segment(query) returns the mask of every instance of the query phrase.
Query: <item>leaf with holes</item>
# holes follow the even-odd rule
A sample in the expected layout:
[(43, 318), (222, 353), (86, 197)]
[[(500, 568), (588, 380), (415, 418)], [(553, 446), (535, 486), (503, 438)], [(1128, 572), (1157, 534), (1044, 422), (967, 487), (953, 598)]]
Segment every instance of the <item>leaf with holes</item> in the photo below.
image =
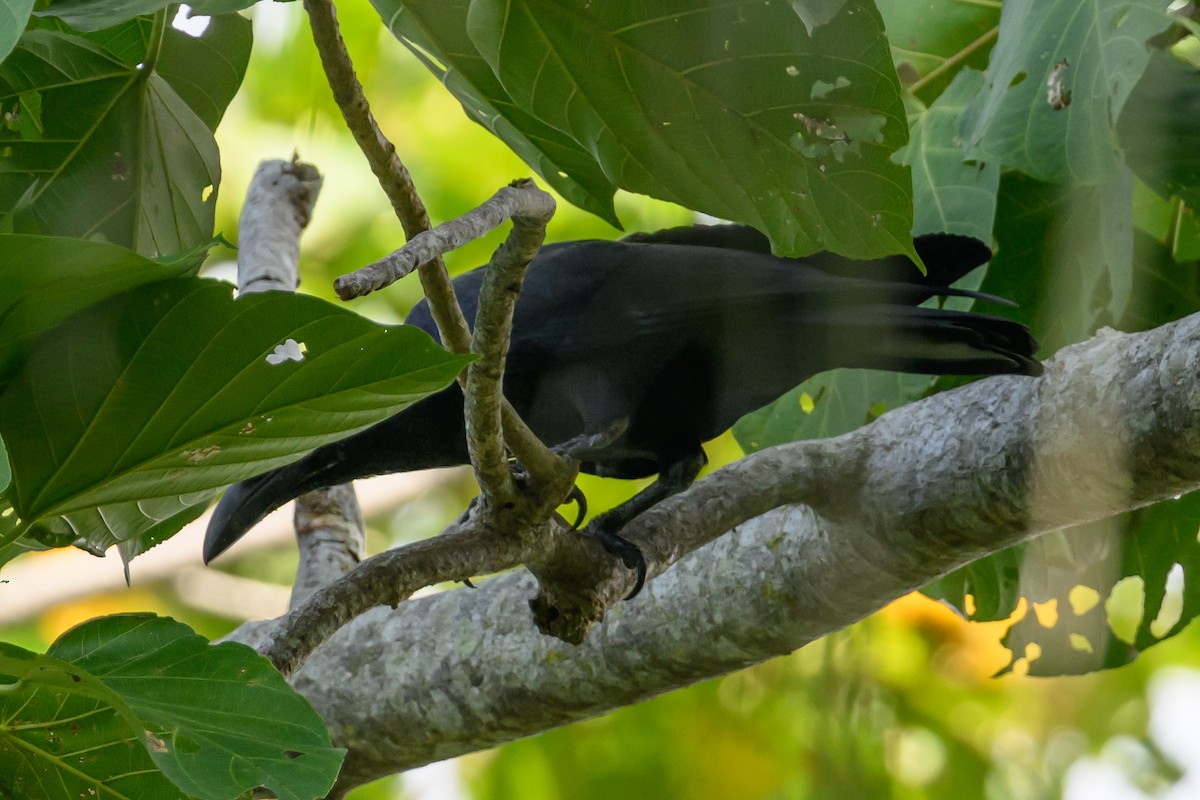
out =
[(61, 636), (43, 656), (0, 642), (0, 671), (6, 690), (0, 693), (0, 796), (60, 800), (133, 797), (176, 798), (185, 796), (209, 800), (225, 800), (264, 786), (286, 800), (309, 800), (326, 795), (337, 775), (343, 752), (332, 747), (327, 729), (306, 700), (294, 692), (266, 660), (244, 645), (228, 643), (214, 646), (173, 620), (143, 614), (110, 616), (87, 622)]
[(179, 498), (180, 506), (191, 506), (187, 496), (215, 489), (292, 461), (309, 450), (360, 430), (447, 386), (470, 358), (450, 356), (420, 330), (407, 326), (384, 327), (316, 298), (284, 293), (257, 294), (232, 300), (230, 284), (186, 277), (145, 286), (84, 310), (41, 338), (0, 396), (0, 433), (8, 445), (13, 473), (11, 500), (26, 521), (159, 498)]
[(41, 798), (48, 800), (76, 800), (80, 798), (179, 797), (179, 791), (156, 768), (145, 745), (148, 733), (128, 704), (114, 691), (81, 667), (50, 655), (39, 655), (0, 641), (0, 716), (0, 797)]
[(1123, 163), (1113, 145), (1116, 125), (1125, 101), (1144, 70), (1150, 55), (1145, 40), (1167, 27), (1166, 0), (1011, 0), (1002, 9), (999, 37), (990, 55), (985, 86), (963, 114), (960, 130), (970, 156), (981, 161), (998, 163), (1047, 181), (1089, 183), (1108, 180)]
[(836, 369), (814, 376), (766, 407), (742, 418), (734, 425), (733, 434), (744, 451), (751, 452), (791, 441), (832, 437), (855, 429), (871, 421), (886, 411), (922, 397), (931, 387), (934, 379), (928, 376), (905, 374), (863, 369)]
[(1003, 641), (1013, 652), (1014, 664), (1024, 659), (1031, 674), (1044, 675), (1077, 674), (1127, 664), (1140, 652), (1181, 632), (1200, 612), (1200, 542), (1196, 539), (1200, 520), (1200, 492), (1170, 500), (1107, 520), (1074, 527), (1033, 542), (1021, 551), (1021, 593), (1029, 601), (1032, 610), (1008, 630)]
[(911, 182), (906, 169), (890, 161), (890, 154), (906, 142), (907, 129), (896, 76), (878, 13), (870, 1), (848, 0), (835, 17), (809, 34), (789, 4), (752, 2), (583, 3), (573, 0), (537, 3), (479, 0), (470, 3), (467, 33), (517, 106), (578, 142), (616, 185), (762, 229), (782, 255), (801, 255), (824, 249), (859, 258), (911, 252)]

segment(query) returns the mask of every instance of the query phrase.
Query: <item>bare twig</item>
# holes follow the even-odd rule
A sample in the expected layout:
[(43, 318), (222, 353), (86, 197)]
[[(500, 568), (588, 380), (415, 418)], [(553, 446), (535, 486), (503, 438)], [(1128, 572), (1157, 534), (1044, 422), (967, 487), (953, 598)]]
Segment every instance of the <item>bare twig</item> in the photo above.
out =
[[(331, 0), (304, 0), (315, 43), (336, 102), (351, 132), (388, 197), (412, 246), (413, 263), (408, 266), (406, 272), (416, 267), (444, 346), (456, 353), (467, 353), (471, 347), (471, 336), (440, 256), (452, 248), (428, 249), (419, 235), (431, 229), (428, 216), (405, 167), (396, 154), (395, 147), (383, 134), (373, 116), (338, 28), (336, 11)], [(501, 406), (501, 417), (507, 445), (531, 474), (552, 476), (558, 469), (558, 462), (527, 428), (505, 399)], [(342, 277), (337, 288), (340, 296), (347, 298), (366, 293), (358, 288), (347, 288)], [(536, 217), (536, 212), (522, 212)]]
[(469, 450), (484, 496), (500, 505), (514, 503), (516, 494), (505, 456), (506, 439), (536, 481), (561, 474), (564, 468), (559, 459), (547, 450), (513, 413), (502, 437), (503, 409), (501, 389), (514, 305), (520, 290), (526, 266), (536, 254), (544, 237), (545, 227), (555, 210), (554, 199), (526, 178), (498, 191), (488, 200), (467, 214), (420, 234), (387, 257), (338, 280), (335, 286), (342, 297), (354, 297), (388, 285), (412, 271), (418, 265), (490, 232), (511, 218), (514, 227), (505, 243), (498, 249), (489, 265), (479, 300), (471, 348), (481, 358), (469, 367), (465, 396)]
[(608, 572), (599, 571), (599, 580), (614, 583), (618, 573), (615, 560), (607, 557), (600, 544), (577, 534), (558, 517), (536, 526), (532, 536), (515, 537), (504, 535), (476, 514), (469, 519), (457, 522), (440, 535), (367, 558), (343, 578), (318, 590), (302, 605), (281, 619), (267, 635), (258, 624), (247, 629), (260, 650), (285, 676), (295, 670), (313, 650), (344, 625), (371, 608), (381, 605), (397, 606), (421, 588), (445, 581), (462, 581), (478, 575), (494, 573), (530, 561), (563, 564), (587, 564), (596, 575), (595, 564), (611, 564)]
[(322, 178), (316, 168), (294, 158), (290, 161), (271, 160), (260, 163), (250, 184), (239, 220), (238, 278), (239, 294), (245, 294), (268, 291), (293, 291), (298, 284), (299, 238), (308, 223), (322, 184)]
[[(339, 30), (335, 8), (331, 0), (305, 0), (304, 5), (309, 18), (315, 44), (335, 100), (349, 128), (391, 204), (409, 240), (430, 228), (429, 218), (407, 170), (397, 155), (394, 146), (382, 132), (374, 118)], [(425, 262), (418, 273), (444, 345), (454, 353), (466, 353), (470, 346), (470, 331), (455, 298), (453, 288), (441, 259), (436, 257)]]
[[(292, 292), (298, 284), (299, 237), (309, 220), (322, 184), (322, 177), (315, 167), (293, 158), (290, 162), (274, 160), (261, 163), (252, 180), (239, 222), (238, 272), (240, 293), (245, 294), (274, 290)], [(316, 588), (336, 580), (362, 559), (365, 541), (362, 514), (352, 486), (348, 484), (310, 492), (296, 499), (295, 528), (300, 560), (291, 600), (293, 607), (302, 601)]]
[(365, 529), (362, 511), (353, 484), (347, 483), (305, 493), (296, 499), (294, 515), (294, 525), (300, 558), (289, 607), (295, 609), (317, 590), (345, 575), (364, 559), (365, 553)]

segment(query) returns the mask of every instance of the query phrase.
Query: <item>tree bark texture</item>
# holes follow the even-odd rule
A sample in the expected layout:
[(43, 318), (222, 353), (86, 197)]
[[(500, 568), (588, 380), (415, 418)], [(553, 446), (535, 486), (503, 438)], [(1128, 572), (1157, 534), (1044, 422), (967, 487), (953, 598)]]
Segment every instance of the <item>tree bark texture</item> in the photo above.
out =
[[(859, 620), (895, 599), (972, 560), (1053, 530), (1078, 525), (1200, 488), (1200, 314), (1151, 331), (1129, 335), (1106, 331), (1055, 356), (1042, 378), (995, 377), (892, 411), (866, 427), (834, 439), (786, 445), (751, 455), (717, 472), (635, 520), (637, 539), (652, 561), (672, 561), (666, 550), (689, 552), (651, 582), (640, 596), (613, 608), (578, 647), (541, 635), (531, 622), (528, 601), (537, 593), (534, 579), (520, 572), (366, 614), (324, 643), (293, 679), (328, 722), (339, 745), (350, 749), (338, 790), (425, 763), (485, 748), (589, 717), (786, 653)], [(755, 516), (721, 536), (728, 522)]]

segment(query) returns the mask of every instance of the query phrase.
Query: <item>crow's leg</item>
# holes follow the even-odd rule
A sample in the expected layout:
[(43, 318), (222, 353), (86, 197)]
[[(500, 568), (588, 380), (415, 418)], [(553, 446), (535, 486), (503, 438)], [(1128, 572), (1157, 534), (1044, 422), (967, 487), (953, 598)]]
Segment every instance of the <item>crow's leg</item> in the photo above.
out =
[(632, 520), (662, 500), (682, 491), (690, 486), (707, 461), (702, 449), (698, 448), (692, 452), (670, 464), (667, 469), (661, 472), (657, 480), (629, 500), (595, 519), (584, 529), (584, 533), (595, 538), (609, 551), (620, 558), (626, 567), (637, 571), (637, 580), (634, 588), (626, 599), (631, 599), (641, 591), (646, 577), (646, 562), (640, 548), (617, 533)]

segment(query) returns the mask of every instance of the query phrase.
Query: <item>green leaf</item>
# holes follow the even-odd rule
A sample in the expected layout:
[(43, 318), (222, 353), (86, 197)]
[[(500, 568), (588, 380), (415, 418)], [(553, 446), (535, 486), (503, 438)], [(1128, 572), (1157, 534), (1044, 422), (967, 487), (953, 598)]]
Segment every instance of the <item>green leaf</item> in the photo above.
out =
[[(975, 621), (992, 621), (1008, 618), (1016, 609), (1021, 596), (1020, 567), (1023, 547), (1014, 547), (967, 565), (922, 588), (922, 593), (947, 603), (963, 616)], [(972, 599), (968, 604), (967, 595)]]
[(889, 161), (891, 153), (906, 142), (906, 125), (897, 81), (878, 14), (872, 2), (849, 0), (835, 18), (809, 35), (788, 3), (673, 1), (653, 6), (638, 3), (520, 2), (476, 0), (469, 5), (468, 34), (515, 103), (545, 123), (566, 133), (593, 155), (607, 176), (619, 186), (762, 229), (782, 255), (801, 255), (824, 249), (861, 259), (901, 252), (911, 254), (911, 180), (904, 168)]
[(211, 131), (216, 129), (226, 109), (239, 89), (249, 61), (253, 37), (251, 21), (236, 14), (227, 14), (211, 18), (208, 26), (200, 36), (194, 37), (173, 28), (165, 32), (165, 43), (156, 66), (157, 74), (173, 87), (179, 96), (200, 118)]
[(7, 449), (2, 438), (0, 438), (0, 496), (2, 496), (8, 486), (11, 479), (11, 470), (8, 459)]
[(461, 0), (371, 0), (374, 6), (390, 30), (446, 87), (459, 100), (468, 116), (498, 137), (567, 200), (620, 228), (613, 205), (614, 184), (602, 172), (591, 154), (567, 135), (553, 128), (516, 106), (465, 33), (469, 2)]
[(1096, 183), (1110, 179), (1122, 164), (1113, 146), (1113, 132), (1124, 104), (1150, 58), (1145, 40), (1167, 26), (1166, 0), (1008, 0), (1002, 10), (999, 37), (989, 60), (986, 85), (964, 113), (960, 130), (970, 156), (985, 162), (999, 161), (1005, 166), (1051, 182)]
[(51, 4), (47, 9), (38, 12), (39, 16), (56, 17), (78, 31), (94, 31), (115, 26), (139, 16), (162, 10), (169, 5), (169, 0), (64, 0)]
[(293, 690), (268, 661), (244, 645), (229, 643), (212, 645), (179, 622), (145, 614), (104, 617), (69, 631), (51, 647), (48, 654), (88, 671), (123, 700), (147, 729), (153, 761), (181, 790), (194, 797), (224, 800), (262, 785), (284, 800), (310, 800), (325, 796), (336, 777), (344, 751), (333, 748), (326, 727), (308, 702)]
[(23, 518), (30, 521), (103, 506), (183, 496), (178, 502), (189, 507), (187, 495), (214, 489), (292, 461), (307, 451), (353, 433), (448, 385), (469, 358), (450, 356), (416, 327), (380, 327), (346, 310), (308, 296), (272, 292), (231, 299), (231, 285), (191, 278), (144, 286), (83, 311), (43, 337), (0, 397), (0, 433), (9, 445), (13, 471), (11, 499)]
[(259, 0), (198, 0), (188, 4), (192, 11), (192, 16), (209, 15), (218, 15), (229, 14), (253, 6)]
[(1000, 174), (999, 164), (967, 161), (958, 138), (958, 121), (966, 104), (978, 91), (984, 80), (983, 74), (972, 70), (961, 70), (950, 86), (929, 108), (910, 116), (910, 143), (893, 156), (898, 162), (912, 167), (914, 190), (914, 235), (942, 232), (968, 235), (985, 242), (991, 242)]
[(769, 405), (739, 420), (733, 427), (733, 434), (744, 451), (751, 452), (791, 441), (837, 436), (872, 421), (886, 411), (922, 397), (934, 383), (932, 377), (861, 369), (836, 369), (814, 376)]
[(1031, 325), (1042, 346), (1042, 352), (1054, 352), (1064, 346), (1083, 340), (1103, 326), (1113, 326), (1129, 312), (1133, 291), (1132, 177), (1124, 169), (1106, 184), (1068, 188), (1032, 180), (1013, 173), (1002, 177), (997, 216), (996, 237), (1000, 243), (981, 290), (1014, 300), (1018, 309), (997, 308), (994, 313), (1014, 317)]
[(814, 28), (827, 24), (839, 13), (847, 0), (792, 0), (791, 4), (794, 11), (804, 24), (807, 32), (811, 35)]
[(18, 529), (19, 520), (9, 501), (4, 497), (0, 495), (0, 567), (19, 556), (31, 551), (51, 549)]
[(36, 0), (9, 0), (0, 9), (0, 61), (7, 57), (23, 32)]
[[(65, 238), (21, 235), (0, 235), (0, 284), (5, 290), (0, 296), (0, 384), (6, 379), (28, 352), (33, 340), (77, 311), (138, 286), (184, 275), (194, 269), (197, 256), (167, 264), (151, 260), (116, 245)], [(211, 245), (210, 241), (202, 247), (205, 253)]]
[(102, 557), (110, 546), (118, 545), (122, 560), (128, 564), (133, 558), (174, 535), (186, 525), (203, 514), (216, 491), (211, 491), (133, 502), (112, 504), (68, 513), (59, 518), (67, 524), (74, 535), (70, 544)]
[[(0, 67), (0, 105), (12, 121), (0, 131), (0, 145), (8, 155), (5, 171), (0, 172), (0, 207), (17, 209), (12, 219), (16, 231), (104, 239), (152, 257), (187, 250), (212, 237), (215, 196), (220, 177), (219, 158), (208, 120), (216, 119), (215, 106), (228, 101), (233, 47), (212, 47), (213, 55), (226, 54), (222, 69), (190, 69), (190, 82), (182, 97), (167, 79), (149, 66), (158, 59), (181, 69), (195, 63), (197, 45), (180, 33), (164, 34), (159, 50), (146, 54), (146, 68), (130, 63), (94, 41), (61, 32), (35, 30), (27, 32)], [(127, 46), (141, 47), (134, 23)], [(182, 84), (185, 76), (173, 71), (170, 78)], [(200, 116), (187, 102), (201, 103)]]
[(180, 798), (180, 791), (156, 769), (145, 744), (149, 735), (129, 706), (104, 683), (77, 666), (48, 655), (39, 655), (0, 641), (0, 741), (0, 797), (34, 800), (75, 800), (92, 797), (102, 800), (142, 797)]
[(1200, 70), (1166, 54), (1157, 53), (1152, 56), (1145, 73), (1130, 96), (1120, 117), (1118, 134), (1131, 170), (1160, 194), (1182, 197), (1193, 209), (1200, 208)]

